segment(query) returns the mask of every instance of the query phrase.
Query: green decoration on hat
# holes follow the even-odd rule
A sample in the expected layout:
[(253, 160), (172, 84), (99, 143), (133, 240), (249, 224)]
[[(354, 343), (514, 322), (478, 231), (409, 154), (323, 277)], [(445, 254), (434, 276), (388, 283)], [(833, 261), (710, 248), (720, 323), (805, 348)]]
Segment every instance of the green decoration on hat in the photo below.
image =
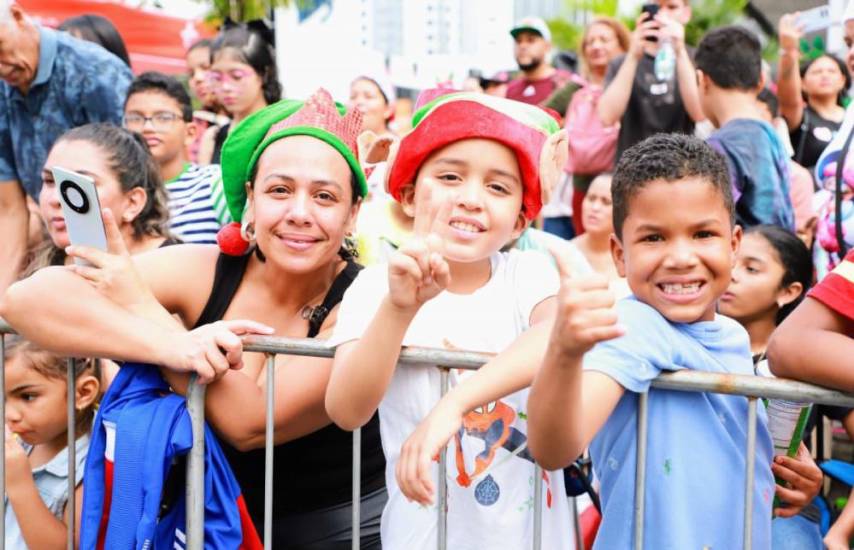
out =
[(357, 110), (347, 111), (343, 105), (335, 102), (327, 91), (321, 88), (306, 101), (294, 100), (282, 100), (250, 115), (230, 132), (223, 146), (221, 156), (223, 188), (228, 208), (233, 220), (241, 222), (247, 197), (245, 185), (250, 179), (260, 156), (270, 144), (289, 136), (304, 135), (314, 137), (328, 144), (337, 150), (347, 162), (357, 181), (359, 196), (367, 196), (367, 182), (358, 158), (356, 140), (361, 130), (362, 114)]

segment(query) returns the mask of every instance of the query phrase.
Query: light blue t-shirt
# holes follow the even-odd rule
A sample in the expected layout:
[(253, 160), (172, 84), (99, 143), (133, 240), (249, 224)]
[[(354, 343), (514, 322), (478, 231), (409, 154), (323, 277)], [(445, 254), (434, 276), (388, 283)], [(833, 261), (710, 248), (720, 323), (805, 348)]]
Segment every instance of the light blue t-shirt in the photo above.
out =
[[(645, 548), (660, 550), (726, 550), (742, 548), (748, 403), (746, 397), (718, 394), (650, 389), (650, 383), (660, 372), (684, 369), (722, 373), (753, 374), (748, 335), (738, 323), (719, 314), (714, 321), (680, 324), (671, 323), (654, 309), (631, 296), (616, 303), (620, 323), (626, 327), (626, 336), (596, 345), (584, 358), (584, 369), (605, 373), (628, 390), (590, 445), (590, 453), (601, 484), (602, 521), (594, 548), (604, 550), (632, 548), (636, 457), (638, 392), (649, 391), (648, 428), (644, 536)], [(764, 407), (760, 407), (756, 446), (753, 523), (753, 549), (770, 549), (771, 516), (775, 482), (771, 472), (772, 442), (767, 429)]]
[[(32, 471), (36, 487), (46, 507), (59, 519), (64, 519), (65, 508), (68, 497), (68, 471), (69, 459), (68, 446), (48, 462)], [(28, 550), (25, 542), (12, 506), (5, 496), (5, 550)], [(78, 486), (83, 478), (85, 461), (88, 453), (89, 443), (88, 434), (77, 438), (75, 446), (75, 479)], [(28, 454), (32, 449), (25, 445)]]

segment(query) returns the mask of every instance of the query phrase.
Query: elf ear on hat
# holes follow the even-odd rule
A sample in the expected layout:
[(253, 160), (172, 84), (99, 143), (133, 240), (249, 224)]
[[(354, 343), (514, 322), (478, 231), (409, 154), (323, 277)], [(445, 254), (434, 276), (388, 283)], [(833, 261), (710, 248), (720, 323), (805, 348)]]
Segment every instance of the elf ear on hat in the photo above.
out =
[(449, 144), (466, 139), (491, 139), (509, 147), (516, 155), (523, 182), (522, 212), (528, 220), (535, 219), (544, 203), (544, 195), (550, 192), (562, 166), (559, 162), (560, 144), (560, 137), (548, 139), (560, 129), (554, 119), (538, 107), (502, 98), (469, 92), (451, 93), (443, 89), (440, 94), (427, 91), (433, 98), (417, 110), (413, 118), (413, 128), (389, 153), (389, 169), (386, 176), (386, 190), (397, 200), (401, 200), (401, 190), (407, 185), (413, 183), (418, 170), (431, 153)]
[(240, 227), (247, 198), (246, 183), (250, 181), (259, 158), (267, 147), (276, 141), (290, 136), (305, 135), (321, 140), (336, 149), (346, 161), (355, 176), (358, 196), (364, 197), (367, 193), (367, 181), (358, 159), (357, 139), (362, 126), (362, 114), (355, 109), (347, 113), (345, 106), (335, 102), (327, 91), (321, 88), (306, 101), (284, 100), (268, 106), (249, 116), (230, 132), (222, 148), (222, 174), (223, 188), (229, 212), (235, 222), (224, 227), (218, 235), (217, 239), (223, 252), (234, 255), (244, 254), (249, 244), (240, 234)]

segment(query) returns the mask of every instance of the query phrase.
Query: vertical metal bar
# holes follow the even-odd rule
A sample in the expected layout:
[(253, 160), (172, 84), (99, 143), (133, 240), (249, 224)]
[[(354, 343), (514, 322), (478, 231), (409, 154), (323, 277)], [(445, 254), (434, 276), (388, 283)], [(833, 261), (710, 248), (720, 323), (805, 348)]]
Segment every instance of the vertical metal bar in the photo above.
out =
[(578, 550), (583, 550), (584, 546), (581, 530), (580, 517), (578, 503), (578, 497), (576, 496), (571, 498), (571, 509), (576, 548)]
[[(3, 519), (0, 523), (0, 549), (5, 549), (5, 516), (6, 512), (5, 505), (5, 445), (0, 446), (0, 488), (4, 497), (0, 503), (0, 515)], [(0, 409), (4, 416), (4, 426), (5, 424), (5, 338), (6, 334), (0, 331)]]
[(264, 550), (272, 550), (272, 544), (273, 487), (274, 423), (273, 417), (274, 409), (275, 363), (275, 354), (267, 354), (267, 373), (266, 419), (265, 432), (265, 471), (264, 502)]
[[(444, 447), (439, 453), (439, 460), (438, 485), (437, 489), (438, 495), (438, 522), (437, 545), (438, 550), (447, 550), (447, 453)], [(449, 388), (449, 370), (445, 368), (440, 368), (440, 376), (441, 396), (443, 397), (447, 392)]]
[(743, 546), (744, 550), (751, 550), (752, 546), (753, 493), (754, 487), (756, 442), (757, 428), (757, 397), (750, 397), (748, 400), (748, 420), (746, 464), (745, 490), (744, 533), (744, 542)]
[(542, 525), (543, 475), (543, 471), (539, 464), (535, 464), (534, 471), (534, 507), (533, 546), (533, 550), (541, 550), (542, 542)]
[(205, 463), (204, 416), (205, 386), (198, 383), (196, 374), (190, 377), (187, 394), (187, 409), (190, 416), (193, 444), (187, 461), (186, 486), (187, 515), (186, 522), (186, 550), (202, 550), (204, 546), (204, 491)]
[(637, 440), (637, 447), (634, 513), (634, 550), (643, 550), (644, 541), (645, 489), (645, 475), (647, 456), (648, 405), (648, 393), (644, 392), (638, 395)]
[(70, 357), (67, 361), (67, 425), (68, 469), (68, 495), (66, 509), (70, 511), (70, 520), (67, 527), (67, 549), (75, 550), (75, 521), (76, 515), (75, 511), (76, 501), (75, 495), (76, 485), (76, 389), (76, 360)]
[(361, 496), (361, 429), (358, 428), (353, 431), (352, 458), (352, 532), (351, 536), (352, 542), (352, 550), (359, 550), (360, 546), (360, 526), (361, 520), (360, 516)]

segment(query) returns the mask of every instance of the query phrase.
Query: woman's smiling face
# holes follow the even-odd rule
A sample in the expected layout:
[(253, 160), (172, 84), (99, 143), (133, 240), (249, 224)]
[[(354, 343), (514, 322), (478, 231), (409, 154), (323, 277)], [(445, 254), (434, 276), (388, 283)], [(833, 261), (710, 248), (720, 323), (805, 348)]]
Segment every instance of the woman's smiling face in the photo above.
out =
[(253, 222), (257, 244), (268, 260), (279, 264), (292, 271), (311, 272), (336, 259), (345, 237), (355, 226), (359, 203), (353, 204), (352, 173), (346, 161), (336, 149), (321, 140), (308, 136), (290, 136), (277, 141), (268, 146), (259, 158), (253, 187), (249, 191), (247, 219)]

